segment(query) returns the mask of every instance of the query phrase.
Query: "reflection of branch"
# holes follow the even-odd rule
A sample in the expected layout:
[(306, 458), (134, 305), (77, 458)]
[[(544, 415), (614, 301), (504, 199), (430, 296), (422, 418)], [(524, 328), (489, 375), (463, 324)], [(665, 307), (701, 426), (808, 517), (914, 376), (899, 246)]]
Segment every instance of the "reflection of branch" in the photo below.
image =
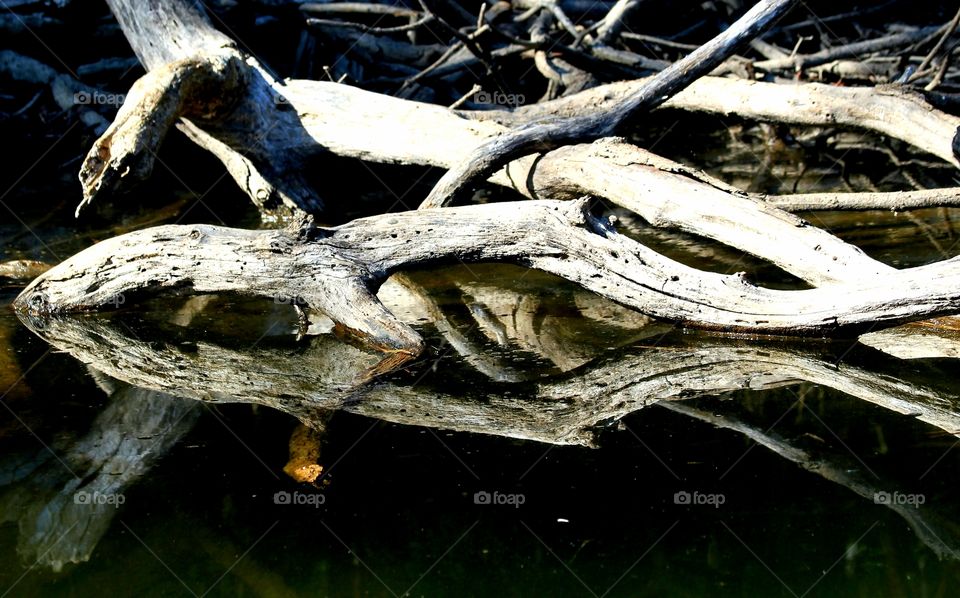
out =
[(406, 302), (416, 305), (443, 336), (453, 349), (462, 356), (470, 365), (493, 380), (501, 382), (518, 382), (524, 379), (524, 374), (485, 350), (467, 334), (460, 331), (422, 286), (406, 275), (400, 274), (391, 278), (403, 292)]
[(592, 444), (592, 429), (660, 400), (682, 398), (742, 389), (764, 389), (804, 380), (828, 386), (899, 413), (910, 414), (952, 433), (960, 432), (960, 413), (953, 397), (888, 375), (848, 365), (833, 365), (810, 353), (764, 346), (738, 346), (720, 342), (706, 343), (695, 348), (663, 347), (624, 356), (617, 360), (584, 367), (549, 381), (493, 386), (468, 396), (450, 394), (423, 384), (411, 386), (398, 382), (380, 381), (357, 386), (357, 379), (378, 358), (330, 337), (318, 337), (294, 360), (284, 353), (261, 348), (240, 352), (201, 341), (189, 347), (140, 342), (100, 319), (49, 318), (38, 333), (56, 347), (91, 365), (132, 384), (201, 400), (263, 404), (291, 414), (310, 426), (323, 410), (334, 408), (393, 422), (535, 440), (555, 444)]
[[(721, 402), (711, 403), (709, 412), (684, 402), (665, 402), (660, 405), (671, 410), (708, 423), (720, 428), (732, 430), (740, 433), (784, 458), (797, 464), (806, 470), (847, 488), (870, 501), (877, 502), (877, 495), (892, 490), (880, 481), (873, 482), (864, 476), (857, 465), (841, 454), (812, 454), (768, 430), (764, 431), (738, 419), (735, 415), (729, 413), (717, 414), (725, 408)], [(939, 556), (960, 560), (960, 538), (953, 529), (949, 528), (949, 521), (935, 521), (943, 517), (931, 518), (927, 508), (921, 511), (921, 507), (899, 503), (895, 501), (888, 501), (877, 504), (884, 504), (906, 520), (919, 538)]]
[[(568, 320), (560, 327), (551, 315), (542, 313), (544, 298), (528, 295), (518, 288), (507, 287), (485, 280), (482, 269), (468, 280), (445, 277), (445, 286), (454, 286), (467, 294), (461, 297), (474, 325), (463, 332), (426, 289), (409, 276), (401, 274), (393, 276), (378, 294), (390, 310), (406, 321), (430, 322), (457, 353), (475, 369), (497, 382), (519, 382), (543, 377), (543, 372), (523, 372), (500, 352), (490, 351), (480, 339), (484, 336), (500, 347), (526, 351), (554, 364), (561, 371), (568, 371), (584, 365), (598, 357), (612, 346), (619, 347), (669, 330), (638, 313), (580, 290), (572, 290), (577, 312), (590, 319), (590, 334), (578, 336), (576, 330), (571, 332)], [(597, 333), (603, 334), (603, 344), (596, 342)], [(430, 278), (434, 279), (439, 275), (434, 272)]]
[[(398, 381), (356, 382), (377, 358), (329, 336), (315, 337), (294, 361), (284, 352), (259, 348), (240, 352), (204, 342), (168, 344), (135, 340), (105, 319), (49, 318), (38, 333), (56, 347), (111, 375), (135, 385), (205, 401), (258, 403), (292, 414), (308, 425), (323, 427), (333, 408), (396, 423), (496, 435), (556, 444), (592, 445), (596, 428), (657, 402), (676, 411), (740, 432), (784, 457), (867, 498), (896, 484), (864, 480), (841, 454), (813, 454), (769, 432), (761, 432), (728, 416), (714, 415), (724, 404), (711, 402), (711, 414), (675, 400), (743, 389), (767, 389), (803, 381), (825, 385), (893, 411), (912, 415), (952, 433), (960, 432), (960, 407), (951, 395), (890, 375), (845, 364), (836, 365), (811, 352), (762, 345), (742, 346), (719, 340), (694, 347), (663, 346), (652, 350), (638, 350), (603, 363), (589, 365), (549, 381), (488, 385), (470, 395), (451, 394), (425, 383), (411, 385)], [(889, 505), (912, 525), (918, 536), (942, 557), (960, 554), (947, 521), (905, 506)], [(143, 391), (152, 403), (136, 407), (139, 414), (162, 413), (164, 401), (177, 411), (190, 404), (157, 392)], [(102, 515), (103, 529), (90, 526), (101, 535), (112, 513)], [(70, 496), (77, 490), (71, 485), (57, 496)], [(93, 548), (98, 534), (90, 544), (76, 540), (76, 546)], [(86, 558), (72, 553), (58, 562)], [(134, 467), (130, 479), (143, 470)], [(103, 413), (100, 420), (116, 418)]]
[[(112, 401), (94, 421), (89, 432), (57, 459), (48, 459), (0, 497), (0, 511), (7, 520), (17, 519), (20, 525), (18, 551), (24, 559), (59, 571), (64, 565), (88, 560), (99, 541), (106, 532), (117, 510), (116, 498), (180, 440), (193, 426), (199, 411), (197, 403), (159, 392), (122, 385), (112, 396)], [(20, 477), (15, 475), (9, 482), (16, 482)]]

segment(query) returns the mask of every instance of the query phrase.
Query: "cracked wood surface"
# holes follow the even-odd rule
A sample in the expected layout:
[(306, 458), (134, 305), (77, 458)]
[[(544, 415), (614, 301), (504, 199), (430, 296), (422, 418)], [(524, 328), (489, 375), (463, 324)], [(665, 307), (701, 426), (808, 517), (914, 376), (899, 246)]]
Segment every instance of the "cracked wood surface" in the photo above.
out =
[(510, 262), (552, 273), (649, 316), (694, 327), (757, 334), (850, 336), (907, 322), (960, 312), (960, 258), (891, 273), (877, 280), (838, 284), (806, 290), (784, 291), (756, 287), (742, 275), (713, 274), (682, 265), (616, 233), (606, 220), (590, 215), (586, 200), (570, 202), (542, 201), (422, 210), (363, 218), (335, 228), (317, 228), (307, 221), (300, 228), (274, 231), (249, 231), (202, 225), (168, 225), (122, 235), (90, 247), (38, 277), (13, 303), (17, 309), (29, 313), (87, 310), (108, 306), (119, 295), (182, 289), (198, 293), (229, 291), (264, 297), (288, 296), (331, 318), (343, 330), (382, 350), (416, 355), (424, 348), (418, 334), (388, 311), (373, 294), (390, 274), (406, 269), (453, 262)]

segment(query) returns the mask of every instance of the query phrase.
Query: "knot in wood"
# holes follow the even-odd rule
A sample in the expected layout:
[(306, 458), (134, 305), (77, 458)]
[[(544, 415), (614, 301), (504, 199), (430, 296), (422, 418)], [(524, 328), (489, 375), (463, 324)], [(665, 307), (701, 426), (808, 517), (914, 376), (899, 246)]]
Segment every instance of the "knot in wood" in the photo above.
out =
[(52, 304), (47, 294), (41, 290), (34, 290), (21, 302), (18, 301), (18, 307), (22, 307), (28, 314), (44, 314), (52, 312)]

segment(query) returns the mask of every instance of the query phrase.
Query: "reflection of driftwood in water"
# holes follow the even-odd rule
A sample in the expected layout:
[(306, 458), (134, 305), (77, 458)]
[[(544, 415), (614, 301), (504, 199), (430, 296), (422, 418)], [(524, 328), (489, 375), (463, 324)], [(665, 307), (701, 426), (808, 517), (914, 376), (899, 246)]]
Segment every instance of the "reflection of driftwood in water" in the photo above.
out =
[[(464, 360), (481, 373), (498, 382), (519, 382), (543, 377), (544, 372), (521, 367), (483, 346), (483, 337), (502, 348), (518, 349), (554, 364), (559, 371), (569, 371), (586, 364), (614, 346), (621, 346), (665, 332), (669, 328), (633, 311), (578, 289), (572, 290), (576, 316), (584, 316), (591, 321), (589, 335), (591, 341), (602, 331), (605, 339), (603, 343), (587, 342), (585, 338), (577, 338), (569, 323), (556, 325), (555, 315), (546, 305), (545, 296), (526, 293), (515, 285), (501, 285), (483, 279), (484, 267), (477, 267), (479, 278), (475, 275), (466, 281), (445, 275), (443, 288), (454, 287), (462, 293), (460, 298), (469, 314), (468, 329), (462, 330), (430, 293), (410, 276), (401, 274), (393, 277), (380, 289), (378, 296), (391, 311), (406, 321), (429, 322)], [(433, 273), (432, 279), (437, 279), (439, 273)]]
[(886, 480), (878, 478), (872, 479), (863, 472), (863, 465), (857, 463), (848, 455), (835, 452), (828, 454), (812, 454), (769, 430), (763, 430), (741, 420), (731, 413), (716, 413), (724, 410), (723, 404), (711, 404), (709, 411), (692, 406), (688, 403), (665, 402), (660, 405), (675, 412), (709, 423), (719, 428), (736, 431), (780, 456), (799, 465), (804, 469), (851, 490), (860, 496), (888, 507), (906, 520), (918, 537), (940, 557), (960, 560), (960, 528), (946, 517), (933, 512), (930, 505), (917, 506), (881, 499), (877, 496), (903, 490), (885, 485)]
[(555, 444), (591, 444), (595, 427), (659, 401), (749, 388), (764, 389), (798, 381), (819, 383), (902, 414), (909, 414), (951, 433), (960, 432), (960, 403), (953, 396), (885, 374), (844, 364), (836, 365), (808, 352), (762, 346), (738, 346), (718, 341), (694, 347), (659, 347), (579, 369), (549, 381), (491, 385), (468, 396), (451, 394), (423, 383), (411, 385), (383, 380), (360, 385), (357, 381), (378, 358), (330, 337), (316, 337), (293, 361), (283, 351), (260, 348), (239, 352), (201, 341), (189, 346), (142, 342), (133, 338), (103, 319), (52, 318), (26, 321), (50, 343), (82, 361), (134, 385), (207, 401), (259, 403), (287, 412), (309, 425), (321, 410), (334, 408), (393, 422), (535, 440)]
[(943, 358), (960, 358), (960, 331), (941, 328), (925, 327), (921, 324), (894, 328), (864, 335), (859, 339), (861, 343), (902, 359)]
[[(709, 414), (675, 400), (742, 389), (768, 389), (805, 380), (827, 386), (900, 413), (909, 413), (951, 432), (960, 430), (959, 404), (953, 396), (887, 374), (845, 364), (836, 365), (812, 352), (760, 345), (742, 346), (720, 340), (703, 342), (698, 347), (666, 346), (622, 355), (618, 359), (583, 367), (551, 381), (491, 384), (466, 396), (421, 384), (382, 380), (360, 384), (356, 382), (378, 357), (327, 336), (315, 337), (292, 361), (285, 350), (260, 348), (240, 352), (205, 342), (168, 344), (138, 341), (104, 318), (64, 318), (28, 321), (47, 341), (77, 358), (127, 382), (204, 401), (259, 403), (290, 413), (308, 424), (324, 424), (332, 408), (392, 422), (528, 439), (547, 443), (591, 445), (597, 428), (656, 402), (672, 409), (742, 433), (804, 467), (873, 501), (874, 493), (900, 488), (896, 480), (863, 480), (843, 455), (811, 453), (785, 439), (756, 431), (747, 424)], [(898, 505), (889, 505), (912, 525), (919, 537), (942, 557), (960, 554), (950, 523), (929, 508), (918, 511)], [(723, 411), (723, 402), (714, 402), (709, 409)], [(891, 358), (886, 366), (900, 363)]]
[[(55, 458), (44, 452), (45, 461), (21, 475), (9, 476), (8, 483), (19, 482), (0, 494), (0, 513), (5, 521), (17, 521), (19, 526), (18, 552), (25, 561), (59, 570), (65, 565), (88, 560), (100, 539), (106, 532), (117, 510), (117, 498), (191, 429), (199, 412), (197, 403), (160, 392), (121, 385), (107, 408), (97, 416), (88, 433)], [(0, 471), (8, 469), (4, 462)]]

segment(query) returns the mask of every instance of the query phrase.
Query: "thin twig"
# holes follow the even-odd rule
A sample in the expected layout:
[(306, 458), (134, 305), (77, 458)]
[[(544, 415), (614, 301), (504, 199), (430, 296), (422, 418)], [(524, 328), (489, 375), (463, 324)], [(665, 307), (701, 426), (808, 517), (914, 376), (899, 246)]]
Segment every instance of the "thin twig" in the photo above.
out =
[(434, 17), (431, 15), (426, 15), (411, 23), (393, 27), (376, 27), (352, 22), (324, 19), (308, 18), (306, 22), (307, 26), (331, 26), (355, 29), (365, 33), (382, 34), (386, 34), (406, 32), (416, 29), (433, 21)]
[(917, 72), (910, 78), (909, 82), (916, 80), (920, 72), (925, 70), (931, 63), (936, 56), (938, 56), (948, 40), (960, 23), (960, 9), (958, 11), (946, 28), (938, 42), (929, 52), (921, 63), (917, 68)]
[(594, 43), (601, 45), (609, 45), (615, 41), (625, 24), (626, 19), (642, 2), (642, 0), (618, 0), (604, 18), (599, 26), (597, 30), (597, 36)]

